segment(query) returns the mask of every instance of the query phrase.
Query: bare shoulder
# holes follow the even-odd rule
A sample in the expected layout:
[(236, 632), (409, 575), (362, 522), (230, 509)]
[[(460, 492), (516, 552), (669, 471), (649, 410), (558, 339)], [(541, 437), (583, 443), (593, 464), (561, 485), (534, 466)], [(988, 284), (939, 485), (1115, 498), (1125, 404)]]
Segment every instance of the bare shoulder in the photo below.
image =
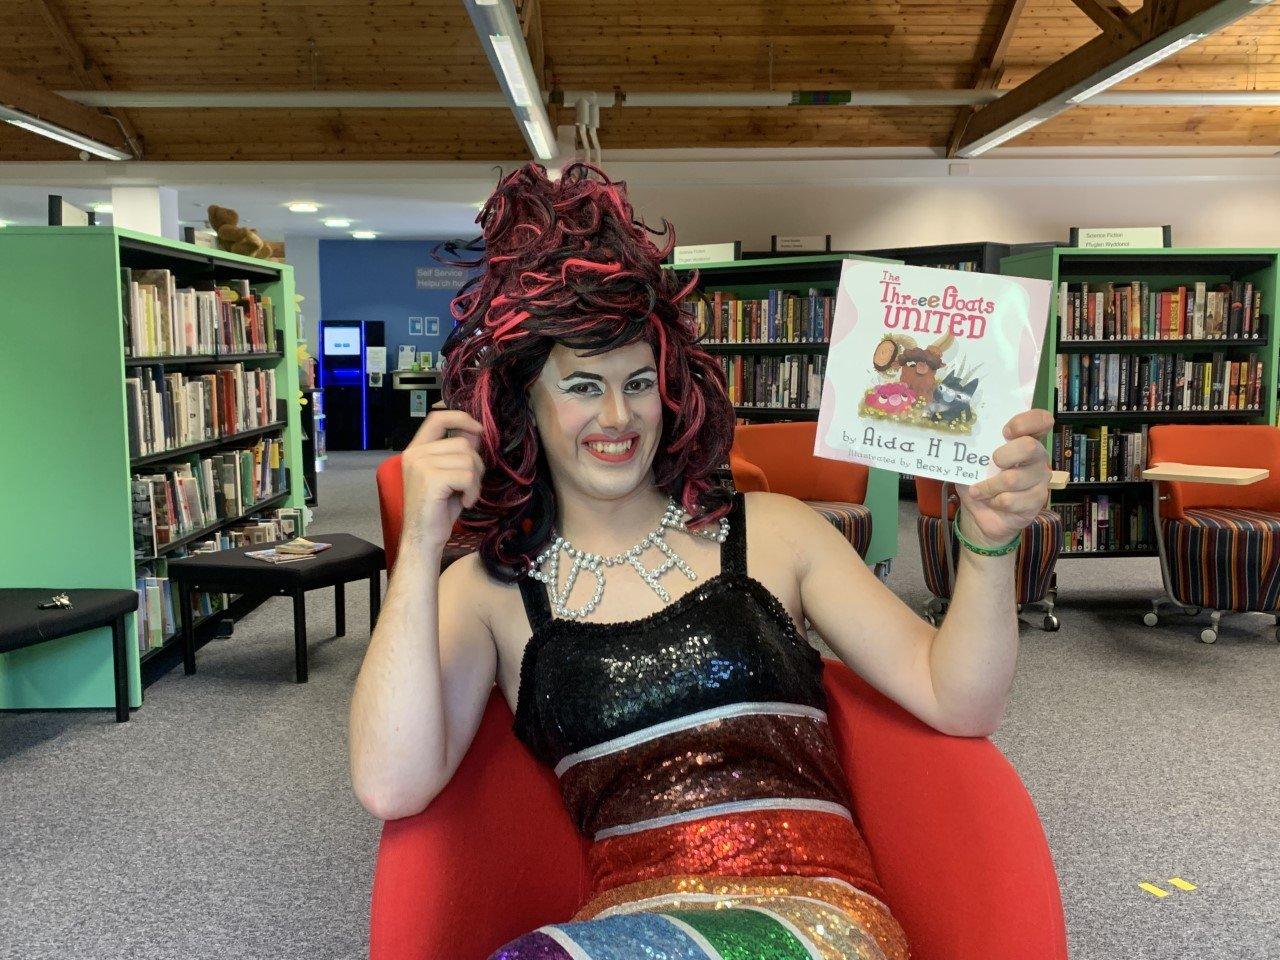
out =
[(744, 500), (749, 519), (749, 528), (754, 532), (757, 527), (762, 528), (771, 535), (789, 537), (793, 536), (796, 524), (805, 525), (817, 514), (807, 503), (789, 495), (762, 491), (749, 491), (744, 494)]
[(810, 509), (805, 503), (792, 496), (780, 493), (761, 491), (748, 491), (743, 494), (745, 504), (754, 524), (757, 517), (767, 517), (772, 521), (785, 518), (799, 508)]
[[(803, 546), (808, 540), (807, 532), (815, 519), (821, 519), (811, 507), (797, 498), (780, 493), (761, 491), (749, 491), (744, 494), (744, 503), (748, 518), (749, 552), (752, 540), (768, 545), (768, 553), (783, 552), (791, 559), (792, 570), (798, 572), (800, 564), (803, 560)], [(788, 547), (787, 551), (776, 551), (779, 544)], [(752, 551), (755, 555), (759, 555), (759, 551)]]

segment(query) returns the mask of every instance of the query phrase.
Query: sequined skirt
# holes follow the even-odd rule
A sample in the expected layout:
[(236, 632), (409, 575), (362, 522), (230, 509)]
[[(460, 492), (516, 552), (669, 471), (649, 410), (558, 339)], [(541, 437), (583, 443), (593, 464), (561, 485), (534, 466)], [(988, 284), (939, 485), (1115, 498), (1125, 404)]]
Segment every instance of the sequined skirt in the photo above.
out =
[(884, 903), (839, 879), (812, 877), (750, 877), (678, 876), (641, 881), (612, 889), (592, 899), (568, 922), (544, 926), (504, 945), (489, 960), (907, 960), (909, 954), (904, 934)]

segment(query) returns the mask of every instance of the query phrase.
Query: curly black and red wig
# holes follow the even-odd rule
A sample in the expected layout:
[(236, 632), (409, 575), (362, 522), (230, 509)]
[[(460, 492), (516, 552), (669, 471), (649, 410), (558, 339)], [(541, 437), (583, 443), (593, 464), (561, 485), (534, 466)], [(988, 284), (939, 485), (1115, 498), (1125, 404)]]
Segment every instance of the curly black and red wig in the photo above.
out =
[[(645, 339), (653, 349), (663, 410), (662, 434), (653, 462), (655, 484), (689, 513), (691, 530), (713, 522), (729, 511), (730, 491), (712, 476), (727, 460), (735, 422), (720, 363), (699, 346), (695, 318), (682, 302), (698, 286), (696, 273), (686, 282), (662, 266), (675, 242), (673, 226), (663, 217), (663, 231), (654, 231), (634, 216), (623, 181), (613, 181), (594, 164), (579, 161), (566, 164), (558, 181), (549, 179), (542, 164), (531, 162), (503, 178), (477, 218), (484, 234), (467, 244), (449, 243), (436, 247), (435, 258), (458, 266), (482, 268), (461, 289), (450, 306), (456, 324), (441, 349), (445, 405), (466, 412), (484, 426), (480, 451), (486, 467), (478, 502), (459, 517), (462, 528), (481, 536), (479, 554), (488, 571), (500, 580), (513, 581), (548, 543), (557, 515), (555, 493), (527, 395), (556, 343), (592, 357)], [(659, 249), (648, 234), (667, 238)], [(465, 251), (481, 253), (468, 261)]]

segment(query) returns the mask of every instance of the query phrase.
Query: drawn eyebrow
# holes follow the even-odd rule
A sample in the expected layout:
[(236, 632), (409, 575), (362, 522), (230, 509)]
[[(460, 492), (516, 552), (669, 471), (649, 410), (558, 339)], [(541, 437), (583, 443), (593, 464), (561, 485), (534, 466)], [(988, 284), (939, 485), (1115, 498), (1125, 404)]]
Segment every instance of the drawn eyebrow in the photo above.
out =
[[(575, 371), (562, 378), (567, 380), (575, 377), (603, 382), (604, 378), (597, 374), (580, 371)], [(628, 381), (640, 374), (648, 372), (656, 373), (656, 369), (652, 366), (647, 366), (632, 372), (626, 378)]]

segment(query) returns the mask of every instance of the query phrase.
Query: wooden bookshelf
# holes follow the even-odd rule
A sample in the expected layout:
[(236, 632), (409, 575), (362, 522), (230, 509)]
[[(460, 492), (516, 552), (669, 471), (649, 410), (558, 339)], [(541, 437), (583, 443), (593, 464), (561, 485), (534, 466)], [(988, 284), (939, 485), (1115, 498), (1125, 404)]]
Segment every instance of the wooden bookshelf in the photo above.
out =
[[(287, 490), (259, 501), (244, 517), (223, 519), (157, 550), (165, 555), (252, 515), (278, 507), (302, 507), (294, 282), (292, 267), (112, 227), (10, 227), (0, 232), (0, 301), (6, 305), (0, 319), (6, 346), (0, 366), (0, 497), (7, 506), (0, 538), (0, 584), (16, 587), (95, 587), (136, 589), (134, 551), (130, 482), (133, 470), (267, 435), (283, 435)], [(270, 353), (135, 358), (125, 356), (120, 268), (169, 268), (181, 287), (196, 280), (246, 280), (274, 304), (276, 329)], [(227, 437), (130, 460), (125, 379), (144, 367), (176, 367), (188, 375), (229, 363), (274, 370), (280, 407), (275, 423)], [(107, 708), (115, 703), (110, 630), (95, 630), (0, 656), (0, 709)], [(134, 615), (129, 618), (129, 705), (141, 706), (144, 681)], [(146, 651), (147, 664), (157, 669), (170, 651), (168, 645)], [(207, 619), (209, 630), (233, 611), (219, 611)]]
[[(1054, 288), (1033, 405), (1053, 411), (1057, 425), (1101, 426), (1137, 432), (1154, 423), (1275, 423), (1277, 399), (1277, 339), (1272, 331), (1280, 299), (1280, 250), (1251, 248), (1183, 248), (1106, 251), (1056, 247), (1010, 255), (1000, 260), (1000, 273), (1049, 280)], [(1057, 357), (1074, 353), (1208, 354), (1222, 351), (1228, 359), (1240, 359), (1254, 352), (1263, 364), (1259, 406), (1237, 410), (1176, 409), (1170, 410), (1060, 410), (1057, 394)], [(1135, 280), (1145, 282), (1153, 293), (1204, 280), (1211, 291), (1219, 283), (1248, 280), (1261, 294), (1261, 326), (1256, 337), (1227, 339), (1063, 339), (1058, 293), (1061, 283), (1127, 283)], [(1103, 495), (1127, 505), (1145, 504), (1149, 514), (1151, 501), (1149, 481), (1132, 479), (1115, 481), (1073, 481), (1051, 495), (1051, 504), (1081, 502), (1081, 497)], [(1153, 529), (1148, 530), (1149, 549), (1063, 551), (1063, 557), (1157, 556)], [(1052, 453), (1053, 436), (1045, 441)], [(1148, 523), (1158, 522), (1148, 515)]]
[[(667, 267), (687, 276), (696, 268), (699, 275), (698, 291), (710, 297), (717, 291), (729, 293), (740, 299), (766, 299), (771, 290), (788, 291), (805, 297), (812, 287), (830, 296), (836, 291), (844, 259), (897, 263), (902, 261), (850, 253), (829, 253), (792, 256), (773, 256), (687, 267)], [(891, 560), (896, 554), (899, 474), (872, 467), (869, 474), (866, 501), (873, 514), (873, 534), (865, 559), (869, 565)], [(825, 358), (829, 344), (821, 341), (742, 341), (722, 342), (706, 341), (701, 344), (708, 352), (727, 357), (779, 357), (787, 355), (801, 355)], [(812, 421), (817, 419), (817, 398), (807, 407), (735, 405), (737, 418), (754, 422)]]

